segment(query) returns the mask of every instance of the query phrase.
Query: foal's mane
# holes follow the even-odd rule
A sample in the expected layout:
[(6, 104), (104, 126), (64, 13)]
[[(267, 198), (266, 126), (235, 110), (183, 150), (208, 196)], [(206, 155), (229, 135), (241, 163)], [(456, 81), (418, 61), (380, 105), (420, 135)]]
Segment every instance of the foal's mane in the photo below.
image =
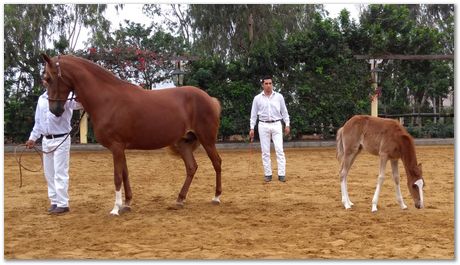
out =
[(408, 172), (410, 172), (409, 177), (413, 177), (418, 175), (420, 174), (419, 170), (417, 166), (417, 161), (415, 149), (415, 143), (412, 137), (406, 132), (400, 136), (401, 142), (402, 140), (401, 148), (400, 153), (401, 151), (401, 159)]
[(140, 88), (139, 87), (139, 86), (133, 84), (125, 80), (123, 80), (110, 71), (99, 65), (89, 60), (71, 55), (67, 55), (64, 57), (65, 56), (61, 57), (66, 60), (71, 64), (78, 68), (78, 67), (82, 67), (83, 64), (86, 68), (91, 69), (88, 71), (93, 74), (98, 76), (98, 78), (106, 80), (110, 82), (121, 83), (119, 84), (132, 86)]

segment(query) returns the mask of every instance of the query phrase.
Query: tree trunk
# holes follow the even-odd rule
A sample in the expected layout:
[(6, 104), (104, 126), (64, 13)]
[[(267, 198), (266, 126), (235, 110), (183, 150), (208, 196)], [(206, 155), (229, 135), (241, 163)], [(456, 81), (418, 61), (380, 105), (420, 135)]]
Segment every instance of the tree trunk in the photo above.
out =
[(253, 45), (254, 23), (252, 11), (249, 15), (248, 22), (248, 32), (249, 40), (248, 51), (251, 51)]

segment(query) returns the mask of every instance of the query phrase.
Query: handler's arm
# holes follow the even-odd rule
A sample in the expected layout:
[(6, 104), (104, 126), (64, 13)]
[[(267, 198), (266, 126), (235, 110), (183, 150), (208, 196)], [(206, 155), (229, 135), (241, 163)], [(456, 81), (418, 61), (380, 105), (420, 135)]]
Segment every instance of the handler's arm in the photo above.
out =
[(252, 104), (250, 119), (250, 129), (249, 134), (250, 140), (252, 143), (254, 136), (254, 129), (257, 119), (257, 110), (256, 97), (255, 97)]

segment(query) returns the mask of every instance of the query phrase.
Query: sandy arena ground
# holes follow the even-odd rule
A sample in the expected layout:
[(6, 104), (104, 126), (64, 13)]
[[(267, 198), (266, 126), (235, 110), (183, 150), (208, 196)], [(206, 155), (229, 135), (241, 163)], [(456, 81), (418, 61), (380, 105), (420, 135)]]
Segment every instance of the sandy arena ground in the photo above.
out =
[[(183, 183), (185, 170), (182, 161), (160, 150), (146, 152), (130, 151), (127, 155), (131, 183), (134, 195), (132, 210), (118, 217), (108, 216), (114, 202), (113, 168), (111, 155), (108, 151), (71, 153), (70, 213), (62, 216), (50, 216), (46, 211), (48, 205), (46, 185), (42, 172), (24, 172), (23, 188), (19, 188), (19, 171), (13, 154), (5, 153), (4, 184), (4, 257), (8, 259), (454, 259), (454, 145), (444, 146), (417, 146), (418, 161), (422, 163), (426, 182), (425, 195), (425, 209), (416, 210), (406, 185), (406, 174), (400, 162), (401, 188), (408, 210), (401, 210), (395, 199), (394, 184), (391, 177), (391, 167), (387, 164), (387, 176), (381, 193), (378, 213), (371, 213), (371, 202), (375, 187), (378, 170), (378, 158), (362, 153), (357, 159), (349, 175), (349, 194), (355, 205), (351, 211), (342, 208), (337, 163), (334, 148), (287, 149), (287, 183), (281, 183), (276, 178), (269, 184), (264, 184), (259, 150), (219, 150), (223, 161), (223, 186), (222, 205), (211, 205), (215, 187), (215, 176), (211, 163), (202, 149), (195, 151), (199, 168), (189, 191), (185, 208), (176, 211), (172, 206)], [(35, 152), (23, 156), (23, 163), (32, 168), (39, 168), (40, 158)], [(272, 167), (276, 167), (274, 153)]]

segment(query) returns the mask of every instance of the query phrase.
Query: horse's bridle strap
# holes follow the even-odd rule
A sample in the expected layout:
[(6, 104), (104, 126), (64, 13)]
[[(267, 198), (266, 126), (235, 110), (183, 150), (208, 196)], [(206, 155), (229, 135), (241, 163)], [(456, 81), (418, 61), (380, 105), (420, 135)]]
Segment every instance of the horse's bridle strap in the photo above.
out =
[(58, 60), (57, 58), (56, 66), (58, 73), (58, 77), (61, 78), (62, 78), (62, 73), (61, 71), (59, 59), (60, 59), (60, 55), (58, 55)]
[[(55, 63), (58, 74), (58, 78), (57, 81), (61, 80), (64, 84), (65, 85), (67, 86), (67, 84), (65, 84), (65, 82), (62, 77), (62, 73), (59, 60), (60, 59), (60, 55), (58, 55), (57, 62)], [(48, 98), (48, 100), (53, 101), (65, 101), (75, 99), (75, 95), (74, 90), (75, 89), (71, 88), (72, 96), (70, 99), (66, 98), (67, 99), (60, 99)], [(69, 86), (67, 87), (72, 87), (70, 86)]]

